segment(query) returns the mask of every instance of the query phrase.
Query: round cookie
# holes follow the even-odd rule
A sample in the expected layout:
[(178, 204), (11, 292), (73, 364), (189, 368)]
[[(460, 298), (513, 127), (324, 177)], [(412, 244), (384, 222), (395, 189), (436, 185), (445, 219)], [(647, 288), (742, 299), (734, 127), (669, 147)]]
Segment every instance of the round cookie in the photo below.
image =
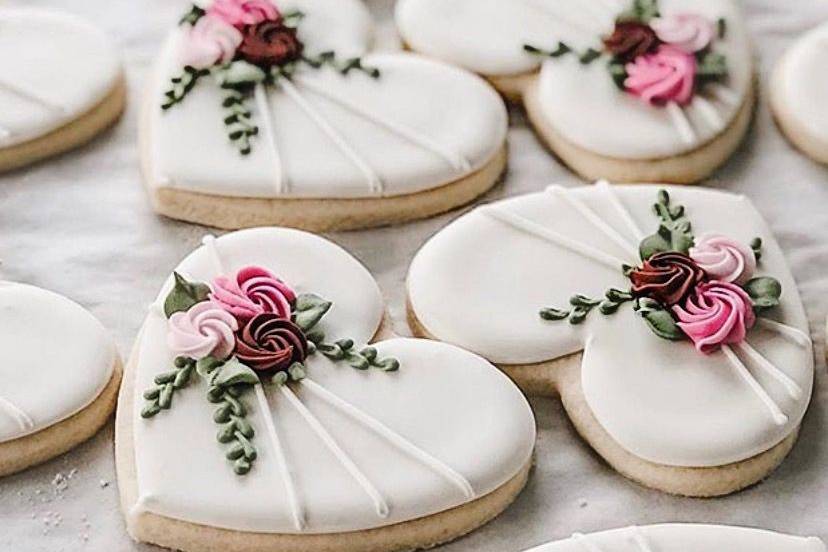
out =
[(616, 182), (658, 182), (693, 183), (705, 178), (735, 151), (749, 127), (755, 99), (752, 58), (747, 31), (738, 6), (731, 0), (703, 0), (689, 5), (679, 0), (603, 0), (586, 4), (572, 0), (518, 0), (506, 3), (490, 0), (399, 0), (395, 15), (402, 37), (411, 49), (475, 71), (490, 80), (508, 99), (522, 100), (539, 137), (573, 170), (588, 179), (606, 178)]
[(549, 543), (533, 548), (529, 552), (652, 552), (716, 552), (722, 550), (733, 552), (751, 552), (759, 550), (766, 552), (825, 552), (826, 546), (819, 538), (813, 537), (806, 538), (786, 535), (764, 530), (731, 526), (694, 524), (661, 524), (639, 527), (634, 526), (587, 534), (576, 533), (570, 539)]
[(137, 540), (183, 550), (220, 549), (230, 551), (328, 550), (373, 551), (423, 549), (465, 534), (499, 514), (524, 487), (531, 463), (536, 428), (530, 407), (516, 386), (484, 359), (453, 346), (425, 340), (390, 337), (380, 291), (369, 272), (343, 249), (320, 237), (295, 230), (261, 227), (212, 238), (182, 261), (153, 304), (134, 347), (120, 397), (116, 434), (117, 471), (128, 532)]
[(427, 217), (470, 202), (493, 186), (505, 168), (507, 117), (504, 103), (485, 81), (467, 71), (416, 55), (401, 53), (370, 53), (373, 26), (367, 9), (357, 0), (255, 1), (256, 8), (243, 18), (235, 11), (241, 0), (217, 0), (204, 10), (195, 7), (166, 42), (145, 99), (141, 133), (144, 180), (156, 211), (170, 217), (229, 229), (274, 224), (318, 231), (370, 227)]
[(784, 55), (773, 71), (770, 83), (770, 104), (776, 120), (786, 136), (794, 145), (810, 157), (822, 163), (828, 163), (828, 108), (825, 104), (824, 99), (828, 90), (828, 80), (824, 75), (826, 42), (828, 44), (828, 23), (823, 23), (802, 36)]
[(114, 409), (121, 373), (120, 363), (114, 344), (106, 331), (94, 317), (77, 304), (57, 294), (28, 285), (0, 281), (0, 345), (6, 353), (6, 360), (0, 366), (0, 374), (3, 384), (0, 394), (0, 476), (16, 472), (59, 455), (94, 435), (106, 421)]
[(87, 142), (118, 119), (124, 108), (126, 87), (114, 44), (103, 32), (85, 20), (69, 14), (26, 8), (0, 7), (0, 141), (0, 172), (15, 169), (74, 148)]
[(413, 259), (408, 278), (409, 317), (414, 333), (461, 346), (497, 364), (529, 394), (559, 395), (574, 425), (589, 444), (619, 472), (652, 488), (693, 497), (729, 494), (765, 478), (791, 449), (811, 396), (814, 359), (805, 312), (783, 255), (764, 221), (746, 198), (715, 191), (674, 187), (658, 192), (651, 185), (614, 187), (605, 183), (572, 189), (553, 186), (542, 192), (513, 198), (478, 208), (453, 222), (428, 241)]

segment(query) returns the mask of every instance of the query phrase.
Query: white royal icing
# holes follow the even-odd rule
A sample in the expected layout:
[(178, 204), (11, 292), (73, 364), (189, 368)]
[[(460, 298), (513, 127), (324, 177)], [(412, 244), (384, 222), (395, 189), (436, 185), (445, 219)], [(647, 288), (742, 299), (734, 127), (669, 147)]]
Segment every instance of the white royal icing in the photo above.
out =
[(397, 4), (396, 17), (403, 38), (413, 49), (487, 75), (513, 75), (534, 70), (541, 66), (538, 94), (545, 119), (569, 142), (597, 154), (626, 159), (663, 158), (691, 151), (718, 135), (733, 120), (751, 87), (752, 61), (747, 31), (739, 7), (731, 0), (699, 0), (690, 4), (681, 0), (658, 0), (661, 14), (688, 12), (701, 14), (714, 21), (723, 16), (727, 23), (726, 36), (715, 40), (715, 51), (726, 56), (729, 76), (726, 86), (714, 84), (703, 87), (688, 106), (654, 107), (618, 89), (608, 72), (605, 58), (585, 65), (572, 55), (550, 60), (524, 53), (524, 43), (553, 50), (560, 40), (578, 51), (602, 48), (601, 38), (611, 33), (617, 15), (631, 6), (633, 0), (603, 0), (592, 2), (572, 0), (517, 0), (509, 2), (494, 0), (402, 0)]
[(27, 285), (0, 281), (0, 345), (6, 353), (4, 362), (0, 366), (0, 443), (28, 435), (60, 422), (88, 406), (100, 393), (111, 378), (116, 354), (114, 344), (106, 331), (94, 317), (77, 304), (55, 293)]
[(565, 307), (575, 292), (598, 298), (610, 287), (628, 289), (630, 284), (620, 269), (621, 263), (639, 265), (636, 249), (641, 238), (656, 231), (659, 224), (651, 209), (657, 189), (650, 186), (613, 187), (605, 184), (569, 189), (559, 187), (482, 206), (449, 225), (430, 240), (415, 257), (408, 277), (408, 293), (414, 312), (426, 329), (440, 339), (464, 347), (500, 364), (522, 364), (542, 362), (584, 350), (581, 379), (586, 400), (599, 422), (622, 447), (642, 458), (661, 464), (683, 466), (716, 466), (749, 458), (776, 445), (799, 424), (812, 394), (813, 356), (804, 310), (783, 255), (764, 221), (745, 197), (707, 190), (668, 187), (675, 203), (684, 204), (696, 235), (714, 231), (746, 243), (758, 235), (765, 242), (759, 272), (777, 278), (784, 289), (780, 306), (761, 318), (744, 343), (707, 356), (697, 352), (690, 342), (671, 342), (656, 337), (629, 307), (607, 317), (594, 313), (583, 325), (542, 321), (538, 309), (549, 306)]
[[(239, 197), (361, 197), (402, 195), (435, 188), (468, 175), (488, 163), (505, 142), (507, 115), (502, 101), (481, 79), (462, 70), (411, 54), (367, 54), (363, 64), (381, 69), (378, 80), (356, 71), (344, 76), (332, 69), (300, 68), (292, 80), (280, 79), (277, 86), (257, 86), (250, 107), (261, 134), (252, 141), (252, 153), (243, 157), (229, 140), (223, 123), (222, 92), (216, 84), (205, 78), (182, 102), (163, 113), (160, 104), (171, 77), (182, 71), (177, 53), (183, 30), (176, 29), (164, 48), (148, 100), (152, 174), (155, 185), (210, 194)], [(365, 7), (355, 0), (301, 0), (277, 3), (282, 10), (298, 8), (308, 15), (299, 25), (299, 36), (310, 54), (332, 49), (343, 58), (365, 54), (370, 47), (371, 23)]]
[(533, 548), (526, 552), (719, 552), (723, 550), (730, 552), (754, 552), (760, 550), (764, 552), (825, 552), (826, 548), (822, 541), (815, 537), (796, 537), (764, 530), (730, 526), (694, 524), (661, 524), (648, 526), (620, 528), (586, 535), (577, 533), (568, 539), (546, 544)]
[(773, 99), (781, 105), (788, 116), (793, 118), (797, 125), (804, 128), (813, 147), (822, 151), (824, 157), (828, 159), (828, 107), (825, 102), (828, 92), (828, 78), (825, 74), (826, 60), (828, 56), (828, 23), (823, 23), (800, 38), (785, 55), (778, 73), (774, 77), (773, 85), (780, 96)]
[[(249, 474), (235, 476), (216, 439), (211, 404), (205, 399), (206, 388), (201, 380), (176, 394), (173, 407), (146, 421), (140, 417), (141, 393), (174, 357), (166, 345), (167, 322), (161, 310), (153, 308), (144, 323), (137, 349), (134, 425), (138, 496), (135, 512), (147, 511), (190, 522), (237, 530), (282, 533), (321, 533), (353, 531), (392, 524), (444, 511), (489, 493), (516, 475), (529, 459), (536, 437), (531, 409), (517, 389), (485, 360), (458, 348), (430, 341), (396, 338), (375, 344), (380, 357), (393, 356), (402, 364), (398, 372), (358, 371), (315, 354), (306, 361), (309, 378), (289, 386), (258, 386), (243, 398), (256, 432), (257, 460)], [(383, 301), (375, 281), (365, 268), (341, 248), (317, 236), (293, 230), (265, 228), (232, 233), (210, 241), (186, 258), (176, 270), (192, 279), (208, 281), (221, 272), (233, 272), (244, 265), (257, 264), (273, 271), (300, 292), (314, 292), (334, 302), (319, 327), (330, 337), (351, 337), (358, 343), (368, 342), (376, 332), (383, 315)], [(169, 287), (169, 281), (154, 304), (159, 306)], [(476, 438), (485, 427), (486, 439)]]
[(120, 73), (120, 65), (114, 45), (103, 32), (89, 23), (73, 15), (36, 9), (0, 7), (0, 149), (38, 138), (79, 117), (103, 100), (112, 90)]

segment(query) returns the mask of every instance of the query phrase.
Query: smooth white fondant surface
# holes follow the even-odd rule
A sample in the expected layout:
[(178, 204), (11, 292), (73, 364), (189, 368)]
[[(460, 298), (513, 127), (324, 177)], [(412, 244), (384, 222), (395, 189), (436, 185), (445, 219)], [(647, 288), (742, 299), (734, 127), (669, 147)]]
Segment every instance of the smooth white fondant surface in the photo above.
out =
[[(164, 48), (148, 100), (151, 163), (154, 185), (232, 197), (295, 197), (340, 198), (402, 195), (435, 188), (473, 173), (491, 159), (504, 143), (508, 117), (502, 101), (482, 79), (458, 68), (411, 54), (367, 54), (364, 63), (382, 70), (378, 80), (356, 71), (344, 76), (331, 69), (299, 68), (290, 88), (337, 134), (332, 137), (283, 86), (267, 86), (269, 117), (254, 100), (249, 103), (261, 134), (253, 141), (252, 153), (243, 157), (229, 141), (223, 122), (222, 90), (209, 79), (199, 83), (184, 101), (163, 113), (159, 105), (170, 78), (182, 70), (177, 54), (182, 29), (176, 29)], [(295, 6), (308, 14), (298, 29), (309, 55), (332, 49), (343, 59), (368, 52), (371, 26), (364, 7), (355, 1), (303, 0), (284, 4), (284, 11)], [(382, 190), (376, 190), (362, 168), (336, 142), (340, 138), (380, 180)]]
[(40, 137), (77, 118), (99, 103), (110, 93), (120, 74), (120, 65), (114, 44), (103, 32), (88, 22), (73, 15), (37, 9), (0, 7), (0, 149)]
[[(702, 87), (700, 96), (682, 111), (693, 130), (694, 138), (689, 140), (681, 134), (667, 109), (649, 105), (617, 88), (608, 72), (606, 55), (586, 66), (572, 55), (549, 60), (523, 52), (523, 44), (554, 50), (560, 40), (579, 52), (588, 48), (603, 49), (601, 38), (612, 32), (615, 18), (632, 2), (579, 2), (575, 0), (516, 0), (512, 2), (489, 0), (402, 0), (397, 7), (397, 21), (404, 39), (416, 50), (487, 75), (513, 75), (533, 70), (542, 64), (537, 87), (545, 118), (567, 141), (594, 153), (624, 159), (650, 159), (679, 155), (695, 149), (720, 133), (734, 118), (750, 89), (753, 70), (749, 40), (739, 7), (731, 0), (699, 0), (691, 4), (678, 0), (659, 0), (660, 14), (689, 12), (701, 14), (715, 21), (721, 17), (727, 21), (727, 35), (714, 41), (713, 50), (726, 56), (729, 73), (727, 99), (716, 96), (710, 86)], [(711, 107), (720, 121), (712, 123), (707, 112)]]
[(817, 143), (813, 146), (822, 149), (824, 157), (828, 157), (828, 107), (825, 100), (828, 95), (828, 76), (825, 71), (828, 60), (828, 23), (824, 23), (802, 36), (785, 54), (778, 72), (774, 76), (773, 86), (780, 95), (774, 100), (780, 103), (785, 113), (794, 118), (797, 125), (804, 128), (808, 134), (807, 138)]
[[(784, 425), (776, 425), (764, 404), (734, 370), (722, 352), (703, 356), (688, 342), (669, 342), (655, 336), (627, 305), (610, 317), (594, 312), (584, 324), (573, 326), (566, 322), (544, 322), (537, 314), (545, 306), (567, 307), (570, 295), (580, 293), (599, 298), (609, 286), (628, 290), (629, 282), (621, 272), (620, 263), (635, 265), (638, 240), (610, 198), (616, 197), (644, 236), (656, 231), (658, 223), (651, 209), (657, 190), (654, 186), (562, 188), (516, 197), (476, 209), (452, 223), (428, 241), (413, 260), (408, 277), (408, 295), (417, 317), (435, 337), (473, 351), (499, 364), (539, 363), (583, 350), (582, 384), (586, 399), (599, 422), (621, 446), (640, 457), (661, 464), (685, 466), (715, 466), (746, 459), (777, 444), (798, 425), (808, 404), (813, 380), (812, 349), (759, 326), (748, 333), (748, 342), (803, 389), (799, 399), (792, 398), (783, 386), (747, 358), (743, 358), (750, 371), (789, 419)], [(758, 273), (772, 275), (783, 284), (781, 305), (767, 315), (807, 334), (808, 326), (796, 286), (780, 249), (760, 215), (745, 197), (701, 189), (667, 187), (675, 203), (684, 204), (696, 235), (711, 232), (722, 233), (746, 243), (758, 235), (765, 243)], [(618, 269), (521, 231), (485, 213), (491, 208), (505, 210), (619, 260)], [(622, 248), (566, 201), (566, 196), (581, 201), (633, 247)]]
[(721, 552), (824, 552), (826, 548), (820, 539), (813, 537), (796, 537), (764, 530), (730, 526), (683, 524), (661, 524), (649, 526), (620, 528), (586, 535), (577, 535), (569, 539), (546, 544), (533, 548), (527, 552)]
[(39, 431), (65, 419), (83, 409), (95, 399), (110, 380), (114, 366), (116, 354), (114, 343), (102, 325), (86, 310), (63, 296), (29, 285), (0, 281), (0, 346), (5, 352), (5, 360), (0, 365), (0, 442), (8, 441)]
[[(359, 371), (316, 355), (307, 360), (309, 378), (379, 421), (466, 478), (478, 497), (494, 490), (519, 472), (529, 459), (535, 439), (534, 419), (528, 404), (514, 385), (482, 358), (452, 346), (424, 340), (394, 339), (376, 344), (380, 356), (394, 356), (402, 363), (399, 372)], [(259, 456), (251, 472), (242, 477), (235, 475), (216, 440), (211, 405), (205, 398), (206, 388), (200, 380), (176, 395), (174, 407), (150, 420), (140, 419), (141, 393), (156, 374), (173, 360), (165, 339), (167, 322), (162, 315), (150, 312), (144, 324), (137, 348), (134, 425), (139, 504), (136, 508), (182, 520), (237, 530), (296, 533), (292, 509), (276, 464), (262, 412), (252, 391), (243, 398), (249, 410)], [(319, 533), (361, 530), (433, 514), (470, 501), (455, 485), (294, 383), (296, 394), (385, 498), (390, 511), (385, 519), (377, 514), (374, 504), (275, 386), (266, 389), (273, 420), (306, 517), (306, 532)], [(372, 277), (357, 260), (329, 241), (303, 232), (270, 228), (228, 234), (214, 242), (225, 270), (231, 272), (246, 264), (258, 264), (274, 271), (301, 292), (314, 292), (334, 301), (320, 326), (329, 338), (352, 337), (358, 344), (369, 340), (378, 328), (383, 312), (382, 298)], [(214, 255), (203, 246), (186, 258), (177, 269), (192, 278), (206, 280), (218, 274)]]

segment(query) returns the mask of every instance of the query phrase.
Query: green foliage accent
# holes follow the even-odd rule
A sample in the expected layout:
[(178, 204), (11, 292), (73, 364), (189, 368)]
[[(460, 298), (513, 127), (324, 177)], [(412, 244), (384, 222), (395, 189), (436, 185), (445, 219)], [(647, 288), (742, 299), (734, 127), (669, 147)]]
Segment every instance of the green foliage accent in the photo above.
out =
[(757, 277), (750, 280), (743, 286), (744, 289), (752, 299), (754, 311), (758, 313), (769, 309), (778, 306), (782, 291), (782, 287), (779, 281), (774, 278), (765, 276), (766, 277)]
[(615, 85), (622, 91), (626, 91), (624, 83), (628, 76), (626, 69), (625, 64), (616, 60), (612, 60), (608, 65), (608, 69), (611, 77)]
[(568, 45), (561, 41), (559, 41), (555, 50), (546, 50), (527, 44), (523, 44), (523, 50), (531, 54), (546, 56), (556, 58), (573, 51)]
[(597, 50), (593, 48), (589, 48), (579, 56), (579, 61), (583, 64), (587, 65), (601, 56), (601, 51)]
[(296, 300), (294, 308), (294, 322), (306, 333), (310, 331), (321, 320), (331, 307), (332, 303), (317, 295), (308, 293), (299, 295)]
[(624, 21), (636, 21), (644, 23), (648, 23), (652, 19), (659, 16), (658, 4), (657, 0), (634, 0), (631, 8), (620, 15), (617, 19)]
[(205, 10), (196, 4), (192, 4), (188, 12), (185, 13), (180, 19), (178, 24), (181, 25), (187, 24), (194, 25), (200, 18), (206, 14)]
[(357, 351), (353, 339), (339, 339), (332, 343), (326, 342), (324, 333), (316, 331), (307, 335), (308, 339), (314, 344), (315, 349), (326, 357), (336, 362), (345, 362), (354, 369), (363, 370), (374, 368), (388, 372), (399, 370), (400, 364), (398, 360), (390, 357), (379, 359), (377, 349), (371, 346), (366, 346)]
[(170, 86), (164, 93), (164, 100), (161, 105), (162, 109), (166, 110), (179, 103), (184, 99), (195, 86), (200, 78), (210, 74), (210, 71), (206, 69), (197, 69), (189, 65), (184, 67), (182, 74), (172, 78)]
[(762, 247), (763, 243), (761, 237), (756, 237), (750, 242), (750, 246), (753, 251), (756, 261), (759, 262), (762, 256)]
[(167, 318), (177, 312), (186, 312), (194, 305), (201, 302), (206, 301), (211, 291), (207, 284), (196, 282), (190, 282), (177, 272), (173, 272), (174, 284), (173, 288), (167, 296), (164, 303), (164, 312)]
[(195, 360), (185, 357), (177, 357), (174, 362), (174, 370), (157, 375), (154, 379), (154, 385), (143, 393), (145, 404), (141, 412), (142, 418), (151, 418), (163, 410), (169, 409), (172, 405), (173, 396), (176, 391), (188, 385), (195, 368)]
[(659, 190), (657, 203), (653, 207), (655, 213), (661, 221), (657, 232), (643, 240), (639, 247), (640, 257), (644, 260), (659, 252), (676, 251), (686, 254), (692, 245), (694, 240), (689, 219), (685, 215), (685, 208), (681, 205), (671, 205), (669, 194), (664, 190)]
[[(339, 60), (334, 51), (325, 51), (313, 56), (304, 56), (300, 59), (308, 65), (316, 69), (328, 66), (345, 76), (354, 71), (361, 72), (376, 80), (382, 74), (378, 68), (364, 65), (361, 57), (355, 57)], [(284, 76), (292, 75), (292, 69), (289, 74)]]
[(708, 52), (703, 55), (698, 64), (697, 75), (701, 83), (720, 80), (726, 77), (728, 73), (728, 69), (726, 57), (722, 54), (713, 52)]
[(573, 295), (570, 299), (571, 310), (565, 310), (552, 307), (543, 308), (538, 312), (541, 319), (549, 321), (557, 321), (569, 319), (570, 324), (576, 325), (582, 323), (597, 306), (602, 315), (610, 315), (615, 313), (623, 303), (634, 300), (632, 294), (615, 288), (611, 288), (606, 291), (604, 299), (596, 299), (580, 294)]
[(225, 97), (222, 103), (225, 113), (224, 123), (227, 131), (227, 136), (236, 147), (242, 155), (248, 155), (251, 151), (251, 144), (250, 139), (258, 134), (258, 127), (252, 123), (252, 113), (246, 104), (249, 95), (235, 88), (227, 88)]
[(717, 21), (717, 34), (719, 39), (724, 39), (726, 35), (727, 31), (727, 21), (723, 18), (719, 18)]
[(635, 310), (643, 319), (652, 332), (659, 337), (667, 340), (676, 341), (685, 339), (685, 334), (678, 326), (670, 311), (665, 309), (660, 303), (651, 299), (641, 299), (636, 301)]
[(292, 10), (282, 14), (282, 20), (285, 26), (296, 28), (299, 24), (305, 17), (305, 13), (299, 10)]

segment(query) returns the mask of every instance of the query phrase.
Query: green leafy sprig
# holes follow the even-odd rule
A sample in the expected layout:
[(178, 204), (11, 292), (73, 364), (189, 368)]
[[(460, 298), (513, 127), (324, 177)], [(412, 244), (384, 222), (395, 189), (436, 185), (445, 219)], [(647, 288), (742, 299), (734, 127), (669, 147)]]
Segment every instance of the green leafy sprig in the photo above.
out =
[(672, 251), (679, 252), (686, 254), (694, 241), (691, 224), (686, 215), (684, 205), (671, 205), (670, 197), (667, 191), (662, 189), (658, 193), (657, 202), (653, 207), (654, 212), (661, 222), (656, 233), (645, 238), (640, 244), (639, 251), (642, 260), (646, 260), (656, 253)]
[(163, 410), (171, 408), (174, 392), (188, 386), (197, 361), (181, 356), (174, 360), (174, 370), (157, 375), (154, 379), (154, 386), (143, 393), (145, 404), (141, 412), (142, 418), (151, 418)]
[(361, 57), (353, 57), (342, 60), (337, 59), (335, 52), (331, 51), (325, 51), (313, 56), (303, 56), (302, 61), (316, 69), (326, 66), (331, 67), (344, 76), (354, 71), (362, 72), (374, 79), (380, 78), (381, 73), (378, 68), (364, 65)]
[(573, 295), (570, 299), (571, 309), (565, 310), (552, 307), (548, 307), (540, 310), (539, 315), (543, 320), (556, 321), (568, 319), (570, 324), (577, 325), (583, 322), (596, 307), (603, 315), (607, 316), (615, 313), (622, 304), (633, 300), (632, 293), (611, 288), (606, 291), (603, 299), (591, 298), (581, 294)]
[(658, 0), (634, 0), (630, 9), (619, 15), (618, 20), (623, 21), (634, 21), (644, 23), (648, 23), (654, 18), (659, 17)]
[(166, 110), (181, 102), (193, 89), (197, 83), (199, 79), (210, 74), (210, 70), (206, 69), (197, 69), (188, 65), (183, 68), (183, 72), (178, 76), (172, 78), (170, 86), (164, 93), (164, 100), (161, 105), (162, 109)]
[(178, 24), (182, 25), (186, 24), (193, 25), (202, 17), (206, 14), (205, 10), (196, 4), (192, 4), (188, 12), (185, 13), (180, 19)]
[(760, 262), (762, 255), (762, 250), (763, 242), (760, 237), (756, 237), (750, 242), (750, 246), (754, 254), (754, 256), (757, 262)]
[(565, 43), (559, 40), (557, 47), (553, 50), (547, 50), (528, 44), (523, 44), (523, 50), (531, 54), (555, 58), (568, 54), (576, 55), (581, 63), (586, 65), (591, 63), (602, 55), (602, 51), (589, 47), (581, 53), (578, 53)]

